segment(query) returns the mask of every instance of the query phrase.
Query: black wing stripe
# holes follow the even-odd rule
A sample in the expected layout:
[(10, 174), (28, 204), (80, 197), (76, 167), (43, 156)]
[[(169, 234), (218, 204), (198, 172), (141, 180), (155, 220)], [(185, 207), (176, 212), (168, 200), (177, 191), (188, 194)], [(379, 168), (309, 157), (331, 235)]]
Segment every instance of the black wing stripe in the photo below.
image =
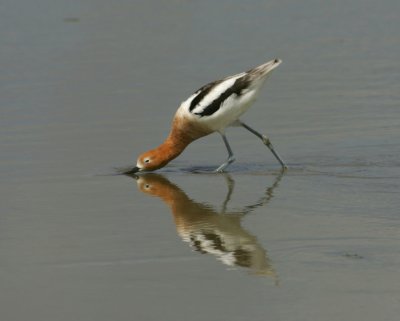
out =
[(192, 100), (190, 104), (189, 111), (192, 111), (200, 102), (210, 91), (213, 87), (217, 86), (218, 84), (222, 82), (222, 80), (218, 80), (205, 85), (195, 92), (199, 92), (199, 94)]
[[(231, 87), (230, 87), (217, 98), (210, 103), (207, 107), (205, 107), (203, 111), (195, 114), (201, 116), (199, 117), (208, 116), (214, 114), (215, 112), (219, 110), (224, 101), (234, 94), (237, 96), (241, 95), (243, 90), (247, 88), (250, 82), (249, 81), (246, 77), (242, 77), (238, 79), (237, 79)], [(211, 88), (207, 90), (209, 92)], [(197, 101), (200, 102), (201, 99)], [(202, 99), (205, 96), (203, 95)], [(192, 110), (194, 107), (193, 108), (189, 109)], [(200, 94), (196, 97), (197, 98)], [(191, 106), (192, 107), (192, 103)]]

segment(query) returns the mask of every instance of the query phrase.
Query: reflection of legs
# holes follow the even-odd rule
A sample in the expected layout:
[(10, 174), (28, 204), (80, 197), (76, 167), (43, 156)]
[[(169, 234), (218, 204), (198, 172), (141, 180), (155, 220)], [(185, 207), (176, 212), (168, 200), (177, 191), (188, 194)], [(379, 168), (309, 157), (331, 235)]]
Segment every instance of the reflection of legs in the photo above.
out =
[(223, 172), (224, 169), (229, 165), (235, 161), (235, 159), (232, 150), (226, 137), (224, 133), (220, 133), (223, 139), (223, 140), (228, 152), (228, 158), (226, 162), (219, 166), (216, 170), (218, 172)]
[(226, 181), (228, 187), (228, 191), (222, 206), (221, 213), (221, 214), (225, 214), (228, 202), (230, 201), (234, 188), (234, 184), (235, 182), (229, 174), (225, 173), (221, 175), (223, 175)]
[(251, 205), (248, 205), (243, 207), (243, 214), (247, 214), (253, 211), (257, 208), (263, 206), (264, 206), (270, 202), (270, 201), (274, 196), (274, 191), (278, 186), (286, 170), (282, 169), (277, 175), (274, 179), (273, 183), (268, 187), (266, 188), (265, 195), (262, 196), (258, 201)]
[(240, 121), (240, 125), (255, 135), (262, 140), (262, 141), (270, 150), (279, 162), (284, 170), (288, 169), (287, 168), (286, 164), (283, 161), (273, 147), (273, 146), (269, 138), (265, 135), (263, 135), (258, 132), (244, 123)]

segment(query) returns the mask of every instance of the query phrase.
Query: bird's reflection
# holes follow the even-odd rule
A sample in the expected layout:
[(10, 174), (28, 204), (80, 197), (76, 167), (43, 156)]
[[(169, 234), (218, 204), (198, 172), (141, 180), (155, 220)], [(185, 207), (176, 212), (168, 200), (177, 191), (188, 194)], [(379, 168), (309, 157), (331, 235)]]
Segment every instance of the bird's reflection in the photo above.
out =
[(225, 264), (229, 266), (236, 266), (248, 268), (253, 274), (272, 276), (277, 280), (276, 274), (267, 255), (266, 251), (258, 241), (256, 237), (244, 229), (241, 225), (241, 219), (247, 214), (257, 208), (267, 204), (273, 196), (274, 189), (278, 186), (282, 173), (275, 178), (271, 186), (267, 188), (258, 201), (253, 204), (248, 205), (237, 211), (228, 211), (227, 206), (234, 189), (234, 181), (228, 174), (224, 175), (228, 188), (228, 192), (222, 204), (222, 208), (218, 210), (212, 206), (192, 200), (183, 190), (160, 174), (149, 173), (138, 176), (133, 176), (137, 181), (138, 188), (144, 193), (161, 198), (168, 206), (172, 212), (178, 233), (182, 240), (190, 244), (197, 252), (212, 254)]

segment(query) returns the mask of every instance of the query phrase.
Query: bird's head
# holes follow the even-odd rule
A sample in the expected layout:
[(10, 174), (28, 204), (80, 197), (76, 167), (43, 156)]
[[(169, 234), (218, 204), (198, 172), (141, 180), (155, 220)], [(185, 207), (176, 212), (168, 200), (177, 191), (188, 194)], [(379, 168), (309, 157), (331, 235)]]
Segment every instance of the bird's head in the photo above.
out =
[(142, 154), (138, 157), (137, 162), (135, 169), (137, 172), (142, 171), (153, 171), (160, 168), (164, 166), (158, 155), (153, 149)]
[(132, 169), (132, 173), (134, 173), (144, 171), (153, 171), (163, 167), (167, 164), (170, 160), (166, 155), (160, 148), (157, 148), (143, 153), (138, 157), (136, 167)]

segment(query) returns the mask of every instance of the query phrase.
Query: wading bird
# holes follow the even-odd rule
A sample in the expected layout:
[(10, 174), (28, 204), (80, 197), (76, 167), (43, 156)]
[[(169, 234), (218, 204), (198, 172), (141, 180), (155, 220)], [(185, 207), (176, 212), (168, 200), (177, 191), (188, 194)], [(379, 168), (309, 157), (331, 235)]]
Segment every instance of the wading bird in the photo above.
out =
[(247, 111), (256, 98), (269, 73), (281, 64), (281, 60), (274, 59), (250, 70), (209, 83), (198, 90), (180, 105), (173, 119), (171, 131), (165, 141), (159, 146), (140, 155), (137, 161), (136, 167), (132, 168), (128, 173), (135, 173), (141, 171), (152, 171), (163, 167), (182, 153), (185, 148), (193, 141), (217, 131), (221, 135), (228, 152), (228, 159), (215, 170), (220, 173), (235, 160), (232, 150), (225, 134), (225, 129), (230, 126), (242, 126), (260, 139), (268, 147), (284, 169), (288, 168), (273, 147), (269, 138), (255, 130), (240, 120), (240, 116)]

